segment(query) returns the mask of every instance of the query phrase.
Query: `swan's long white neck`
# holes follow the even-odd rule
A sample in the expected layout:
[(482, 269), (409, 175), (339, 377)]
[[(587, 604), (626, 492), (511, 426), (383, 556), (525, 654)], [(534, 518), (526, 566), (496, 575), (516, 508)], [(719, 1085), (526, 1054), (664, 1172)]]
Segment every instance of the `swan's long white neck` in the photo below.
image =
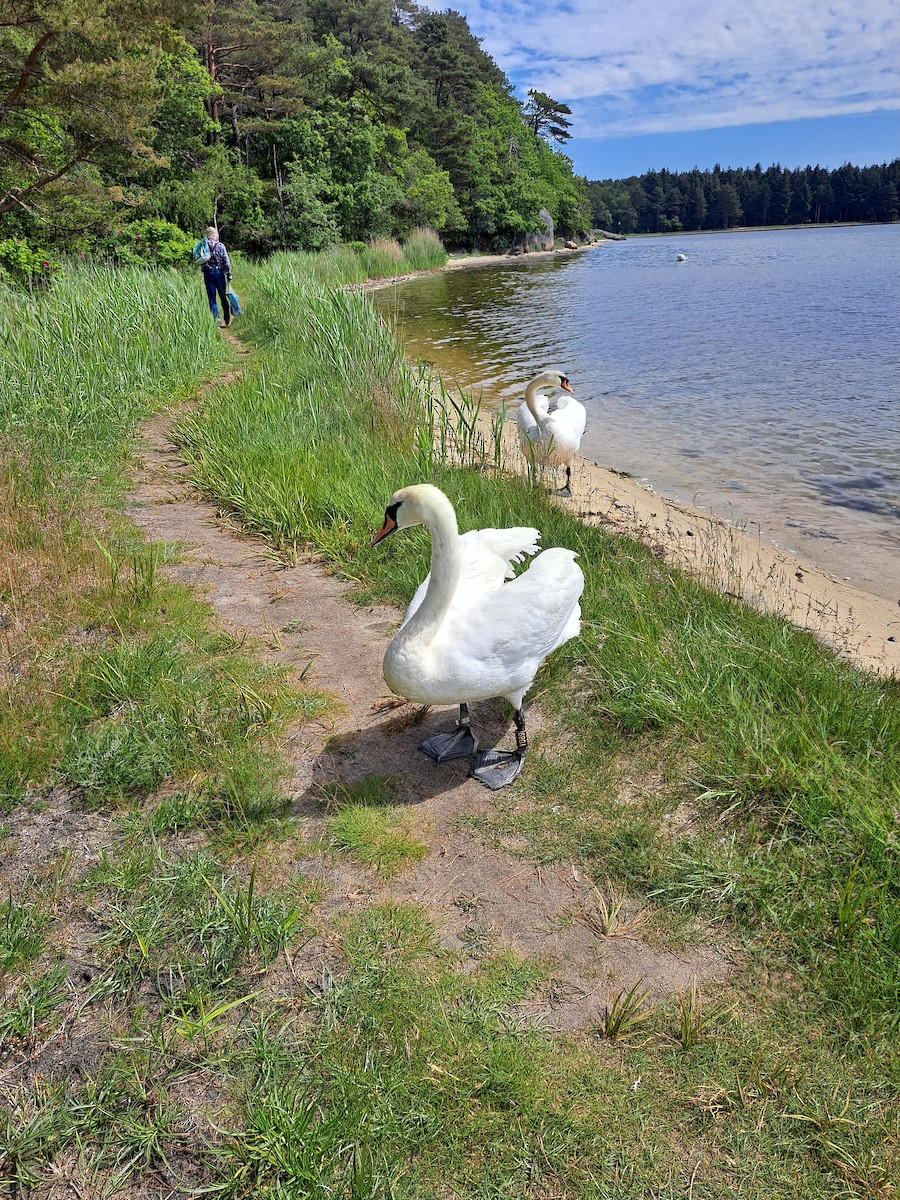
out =
[(429, 531), (432, 540), (429, 584), (423, 601), (403, 630), (403, 635), (429, 638), (439, 627), (450, 605), (458, 584), (461, 558), (457, 523), (453, 506), (443, 495), (430, 497), (424, 522)]
[(548, 415), (549, 401), (546, 397), (542, 397), (543, 403), (539, 404), (538, 399), (541, 395), (542, 389), (553, 386), (553, 382), (548, 380), (543, 376), (539, 376), (527, 385), (524, 398), (526, 404), (534, 419), (539, 423)]

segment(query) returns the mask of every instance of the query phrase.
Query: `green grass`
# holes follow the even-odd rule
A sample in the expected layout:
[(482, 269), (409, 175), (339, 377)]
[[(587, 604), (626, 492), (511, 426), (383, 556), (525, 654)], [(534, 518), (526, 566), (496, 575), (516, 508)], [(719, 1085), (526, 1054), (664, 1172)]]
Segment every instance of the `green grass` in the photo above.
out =
[(10, 893), (0, 905), (0, 971), (7, 971), (18, 964), (30, 961), (40, 953), (44, 945), (44, 929), (48, 918), (39, 905), (32, 901), (17, 902)]
[(378, 810), (365, 805), (349, 804), (328, 818), (326, 829), (331, 843), (338, 849), (346, 851), (359, 862), (374, 867), (382, 878), (389, 879), (398, 873), (405, 866), (421, 859), (428, 851), (427, 846), (414, 837), (405, 826), (401, 812)]
[(407, 270), (427, 270), (442, 266), (446, 261), (447, 255), (439, 238), (434, 231), (426, 227), (417, 227), (410, 232), (403, 245), (404, 264)]
[(135, 422), (153, 404), (185, 393), (230, 360), (231, 354), (211, 320), (199, 277), (179, 272), (83, 265), (64, 273), (50, 292), (33, 301), (18, 293), (0, 287), (0, 439), (19, 451), (27, 447), (30, 472), (93, 478), (113, 471)]
[[(675, 948), (706, 939), (731, 958), (731, 981), (637, 1004), (650, 981), (598, 995), (595, 1025), (574, 1037), (549, 1036), (531, 1017), (552, 983), (543, 964), (503, 951), (473, 923), (465, 970), (422, 907), (382, 902), (342, 917), (313, 874), (318, 849), (285, 813), (279, 738), (285, 723), (320, 714), (328, 699), (290, 689), (211, 622), (208, 609), (164, 573), (171, 550), (145, 547), (98, 504), (93, 474), (115, 495), (130, 428), (147, 406), (177, 398), (220, 360), (204, 339), (153, 388), (131, 387), (121, 409), (102, 399), (93, 430), (73, 400), (73, 443), (21, 470), (8, 444), (0, 492), (3, 638), (11, 672), (0, 729), (0, 765), (8, 802), (37, 805), (54, 783), (103, 808), (109, 834), (90, 868), (47, 853), (47, 873), (0, 896), (0, 1070), (0, 1193), (29, 1194), (66, 1174), (85, 1196), (152, 1189), (235, 1197), (534, 1198), (633, 1200), (890, 1198), (898, 1183), (897, 950), (898, 685), (861, 676), (800, 632), (697, 587), (635, 543), (579, 525), (525, 482), (497, 475), (492, 435), (476, 428), (475, 407), (410, 366), (362, 297), (327, 290), (360, 277), (359, 254), (350, 247), (322, 256), (281, 256), (247, 272), (241, 333), (252, 350), (244, 377), (209, 393), (179, 432), (200, 482), (287, 559), (310, 545), (354, 582), (358, 598), (406, 601), (427, 569), (428, 537), (414, 532), (373, 551), (368, 544), (396, 487), (430, 478), (455, 500), (462, 526), (536, 524), (544, 542), (577, 548), (587, 577), (584, 633), (551, 659), (535, 687), (545, 717), (520, 778), (465, 823), (476, 836), (542, 864), (572, 864), (597, 887), (597, 938), (638, 935)], [(399, 778), (376, 776), (324, 790), (325, 844), (397, 877), (424, 849), (404, 829)], [(131, 380), (114, 338), (92, 364), (93, 323), (122, 280), (101, 273), (83, 277), (90, 302), (67, 311), (77, 331), (75, 377)], [(192, 279), (160, 281), (161, 294), (206, 316)], [(25, 405), (22, 447), (40, 442), (38, 393)], [(39, 311), (26, 310), (15, 344), (40, 346)], [(174, 362), (189, 315), (160, 352)]]

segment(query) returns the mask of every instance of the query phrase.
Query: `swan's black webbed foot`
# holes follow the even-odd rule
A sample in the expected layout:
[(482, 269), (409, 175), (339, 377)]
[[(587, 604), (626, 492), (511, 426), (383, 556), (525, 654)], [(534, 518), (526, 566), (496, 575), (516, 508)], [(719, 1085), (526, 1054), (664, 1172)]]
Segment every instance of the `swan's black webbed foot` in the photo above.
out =
[(479, 753), (470, 775), (491, 790), (498, 790), (513, 782), (520, 772), (524, 763), (524, 751), (507, 751), (492, 749)]
[(522, 769), (527, 748), (524, 715), (521, 708), (516, 711), (514, 718), (516, 729), (516, 748), (513, 752), (494, 749), (481, 752), (476, 759), (470, 775), (492, 790), (497, 790), (513, 782)]
[(468, 757), (477, 753), (478, 743), (469, 723), (467, 705), (460, 704), (460, 715), (454, 730), (444, 734), (437, 734), (423, 742), (418, 749), (437, 762), (441, 763), (455, 758)]

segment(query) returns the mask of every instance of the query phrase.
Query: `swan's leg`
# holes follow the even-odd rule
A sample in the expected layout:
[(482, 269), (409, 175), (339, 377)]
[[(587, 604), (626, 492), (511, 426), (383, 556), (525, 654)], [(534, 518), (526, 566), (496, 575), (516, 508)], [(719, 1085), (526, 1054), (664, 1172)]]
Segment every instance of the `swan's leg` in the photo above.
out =
[(470, 724), (467, 705), (463, 702), (459, 707), (459, 717), (454, 730), (445, 734), (434, 735), (419, 746), (421, 751), (439, 763), (455, 758), (471, 756), (477, 752), (478, 744)]
[(556, 490), (556, 494), (562, 497), (570, 498), (572, 494), (571, 489), (571, 466), (566, 464), (566, 482), (564, 487)]
[(513, 782), (522, 769), (527, 748), (527, 737), (523, 710), (519, 707), (514, 716), (516, 731), (516, 750), (510, 751), (492, 749), (478, 753), (471, 774), (477, 780), (492, 790), (497, 790)]

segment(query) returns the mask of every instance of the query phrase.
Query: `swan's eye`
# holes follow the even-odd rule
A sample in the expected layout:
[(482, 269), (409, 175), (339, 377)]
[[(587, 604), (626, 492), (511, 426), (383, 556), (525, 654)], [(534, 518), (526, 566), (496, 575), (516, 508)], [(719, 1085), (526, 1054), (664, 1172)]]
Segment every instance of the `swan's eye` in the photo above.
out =
[(402, 502), (395, 502), (387, 507), (385, 513), (386, 517), (390, 517), (396, 524), (397, 513)]
[(569, 381), (567, 377), (561, 375), (561, 386), (565, 387), (569, 385)]

